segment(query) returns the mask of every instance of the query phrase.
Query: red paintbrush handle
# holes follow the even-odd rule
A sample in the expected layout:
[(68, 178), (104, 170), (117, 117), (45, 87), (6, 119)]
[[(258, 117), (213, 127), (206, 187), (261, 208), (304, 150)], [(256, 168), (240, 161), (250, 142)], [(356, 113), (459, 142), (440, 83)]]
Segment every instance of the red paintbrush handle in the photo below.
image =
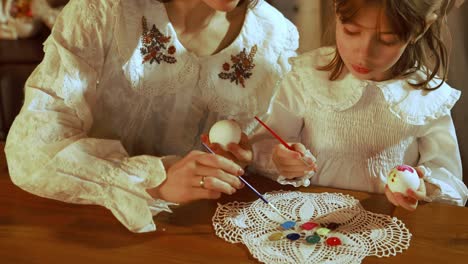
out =
[(292, 151), (294, 151), (296, 150), (285, 141), (269, 127), (262, 121), (256, 116), (255, 115), (255, 119), (265, 128), (275, 137), (287, 148)]

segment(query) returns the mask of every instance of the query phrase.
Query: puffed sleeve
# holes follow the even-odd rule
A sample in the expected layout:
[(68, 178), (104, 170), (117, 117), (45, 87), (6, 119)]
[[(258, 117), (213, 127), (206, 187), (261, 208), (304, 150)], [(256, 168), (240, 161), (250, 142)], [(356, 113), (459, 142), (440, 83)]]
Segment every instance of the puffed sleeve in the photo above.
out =
[(162, 211), (170, 211), (167, 202), (153, 199), (146, 191), (159, 185), (166, 179), (163, 159), (151, 156), (140, 156), (130, 157), (120, 142), (115, 140), (93, 138), (87, 137), (93, 122), (92, 109), (96, 102), (97, 85), (111, 39), (114, 25), (113, 17), (114, 0), (72, 0), (64, 9), (58, 18), (50, 36), (44, 45), (45, 58), (28, 79), (25, 89), (25, 102), (8, 135), (5, 151), (12, 181), (25, 190), (37, 195), (62, 201), (81, 204), (96, 204), (108, 208), (121, 223), (133, 232), (143, 232), (155, 230), (152, 215)]
[(418, 167), (424, 172), (427, 189), (427, 194), (430, 200), (455, 204), (462, 206), (466, 203), (468, 195), (468, 190), (462, 179), (462, 169), (459, 149), (454, 126), (452, 119), (450, 115), (446, 115), (425, 125), (422, 136), (418, 140), (420, 158)]
[[(264, 122), (283, 139), (287, 142), (301, 142), (301, 134), (303, 126), (303, 115), (305, 102), (302, 95), (302, 85), (298, 74), (292, 69), (279, 84), (278, 92), (272, 102), (268, 111), (268, 117)], [(305, 175), (289, 181), (279, 174), (272, 160), (273, 148), (280, 143), (268, 130), (260, 126), (252, 136), (251, 141), (254, 154), (254, 165), (255, 171), (282, 184), (290, 184), (298, 187), (303, 185), (307, 187), (310, 183), (309, 179), (312, 175)]]
[(282, 72), (285, 73), (289, 72), (291, 69), (291, 64), (289, 60), (297, 56), (297, 50), (299, 47), (299, 34), (296, 27), (290, 22), (286, 19), (283, 19), (286, 21), (284, 22), (286, 29), (284, 34), (281, 38), (282, 43), (280, 55), (278, 61), (278, 63), (282, 69)]

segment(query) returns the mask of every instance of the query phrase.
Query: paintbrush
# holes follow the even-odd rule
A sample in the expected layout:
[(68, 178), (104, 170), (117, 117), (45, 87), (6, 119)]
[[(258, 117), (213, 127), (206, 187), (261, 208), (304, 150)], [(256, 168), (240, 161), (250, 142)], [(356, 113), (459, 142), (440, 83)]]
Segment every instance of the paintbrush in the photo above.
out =
[[(296, 150), (284, 140), (274, 131), (267, 125), (261, 120), (256, 116), (255, 115), (255, 119), (266, 129), (284, 146), (288, 149), (292, 151), (299, 152)], [(301, 160), (303, 161), (305, 165), (310, 166), (308, 167), (312, 166), (305, 158), (304, 156), (301, 156)]]
[[(239, 176), (239, 179), (248, 187), (264, 202), (272, 208), (275, 212), (286, 220), (290, 220), (282, 214), (275, 206), (271, 203), (261, 194), (250, 184), (241, 176)], [(202, 143), (202, 144), (210, 153), (215, 154), (216, 154), (210, 147), (203, 142)]]

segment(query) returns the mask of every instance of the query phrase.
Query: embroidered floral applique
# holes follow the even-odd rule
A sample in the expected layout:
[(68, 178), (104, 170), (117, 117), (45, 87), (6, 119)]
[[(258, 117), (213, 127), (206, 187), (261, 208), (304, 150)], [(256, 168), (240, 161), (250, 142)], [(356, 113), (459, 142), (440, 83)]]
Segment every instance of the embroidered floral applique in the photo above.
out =
[(176, 48), (172, 45), (167, 48), (167, 44), (170, 42), (171, 36), (166, 36), (161, 33), (154, 24), (150, 30), (148, 28), (146, 17), (142, 16), (142, 29), (143, 27), (142, 42), (143, 46), (140, 50), (143, 57), (143, 63), (149, 62), (151, 65), (154, 61), (159, 64), (163, 61), (167, 63), (172, 64), (177, 62), (177, 59), (173, 56), (176, 52)]
[(238, 55), (231, 55), (231, 59), (232, 65), (227, 62), (222, 65), (223, 71), (217, 75), (222, 79), (231, 80), (229, 81), (234, 82), (237, 84), (241, 84), (244, 89), (245, 87), (245, 80), (250, 78), (252, 75), (252, 71), (255, 67), (254, 60), (255, 55), (257, 51), (257, 45), (253, 45), (248, 56), (245, 47)]

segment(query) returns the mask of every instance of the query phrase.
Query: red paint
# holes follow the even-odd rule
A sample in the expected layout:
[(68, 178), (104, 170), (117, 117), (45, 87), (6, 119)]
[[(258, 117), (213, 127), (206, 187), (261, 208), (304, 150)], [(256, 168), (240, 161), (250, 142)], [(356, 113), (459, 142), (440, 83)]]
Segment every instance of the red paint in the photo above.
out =
[(318, 226), (318, 224), (313, 222), (307, 222), (301, 225), (301, 227), (302, 229), (307, 230), (311, 230), (316, 227)]
[(342, 244), (340, 239), (337, 237), (330, 237), (327, 239), (326, 240), (327, 245), (332, 246), (337, 246)]
[(396, 167), (397, 170), (403, 172), (407, 170), (408, 171), (412, 173), (414, 173), (414, 169), (410, 166), (406, 165), (400, 165)]

